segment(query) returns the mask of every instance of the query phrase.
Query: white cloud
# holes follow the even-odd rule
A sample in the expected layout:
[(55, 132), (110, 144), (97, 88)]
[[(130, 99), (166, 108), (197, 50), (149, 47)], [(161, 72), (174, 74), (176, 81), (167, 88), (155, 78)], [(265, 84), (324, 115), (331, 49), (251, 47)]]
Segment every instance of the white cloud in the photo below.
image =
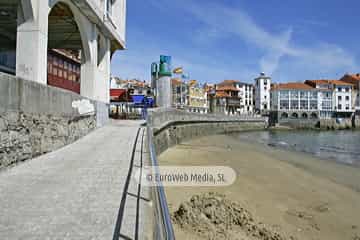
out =
[(245, 12), (240, 9), (230, 8), (224, 5), (211, 3), (205, 4), (193, 1), (186, 1), (185, 10), (190, 12), (200, 21), (207, 24), (209, 28), (213, 33), (215, 28), (217, 35), (222, 34), (232, 34), (251, 44), (252, 44), (264, 51), (264, 55), (259, 61), (260, 70), (270, 74), (274, 73), (278, 68), (282, 58), (285, 56), (291, 57), (295, 62), (301, 62), (303, 66), (305, 63), (312, 65), (308, 67), (317, 67), (325, 72), (333, 70), (336, 68), (356, 69), (357, 65), (354, 56), (339, 46), (333, 44), (323, 43), (313, 46), (304, 47), (291, 45), (293, 32), (291, 27), (280, 33), (271, 33), (260, 26)]
[[(342, 47), (324, 42), (305, 46), (295, 44), (293, 27), (289, 26), (278, 32), (272, 32), (259, 25), (254, 19), (241, 9), (227, 7), (219, 1), (215, 3), (207, 0), (200, 1), (190, 0), (174, 1), (158, 0), (146, 2), (162, 14), (174, 12), (188, 22), (197, 20), (201, 25), (189, 30), (192, 35), (193, 43), (209, 48), (214, 47), (221, 49), (221, 45), (227, 45), (226, 39), (238, 40), (240, 44), (246, 43), (260, 50), (262, 54), (259, 59), (253, 58), (258, 64), (258, 70), (248, 68), (252, 63), (245, 66), (240, 63), (250, 63), (249, 59), (243, 59), (240, 55), (228, 57), (235, 59), (230, 63), (222, 63), (223, 56), (217, 57), (214, 52), (198, 49), (187, 42), (185, 37), (182, 41), (162, 39), (147, 35), (141, 31), (143, 26), (139, 27), (137, 36), (133, 37), (132, 47), (129, 43), (129, 53), (120, 52), (114, 56), (113, 73), (122, 77), (129, 78), (138, 77), (149, 80), (150, 76), (149, 70), (151, 62), (158, 60), (160, 54), (169, 54), (173, 56), (174, 66), (183, 66), (190, 73), (192, 78), (197, 78), (203, 81), (218, 81), (222, 79), (242, 79), (250, 82), (259, 69), (284, 81), (288, 81), (298, 77), (309, 78), (315, 77), (319, 73), (333, 78), (335, 73), (344, 73), (344, 71), (355, 71), (358, 66), (355, 57)], [(132, 28), (132, 36), (137, 31)]]

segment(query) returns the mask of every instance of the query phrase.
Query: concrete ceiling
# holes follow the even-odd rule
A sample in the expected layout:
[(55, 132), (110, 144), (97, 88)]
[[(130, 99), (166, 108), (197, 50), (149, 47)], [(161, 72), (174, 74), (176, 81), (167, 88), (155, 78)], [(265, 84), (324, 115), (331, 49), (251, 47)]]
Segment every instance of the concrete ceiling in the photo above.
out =
[(15, 49), (16, 47), (16, 29), (17, 25), (16, 21), (17, 17), (17, 6), (18, 4), (16, 0), (0, 0), (0, 50), (4, 50)]
[[(49, 15), (48, 49), (56, 48), (61, 49), (67, 49), (78, 50), (82, 48), (81, 37), (78, 28), (71, 11), (66, 5), (62, 3), (58, 3), (52, 10)], [(17, 15), (18, 0), (0, 0), (0, 50), (14, 50), (16, 47)]]
[(81, 38), (79, 30), (72, 13), (68, 6), (62, 3), (57, 3), (51, 11), (49, 17), (48, 48), (53, 49), (51, 48), (64, 49), (69, 49), (78, 50), (82, 48)]

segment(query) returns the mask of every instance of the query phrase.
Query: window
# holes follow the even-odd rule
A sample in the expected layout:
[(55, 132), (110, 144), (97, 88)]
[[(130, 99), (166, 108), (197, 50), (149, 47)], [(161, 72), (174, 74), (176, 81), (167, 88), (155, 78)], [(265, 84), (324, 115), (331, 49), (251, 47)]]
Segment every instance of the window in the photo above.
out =
[(349, 98), (351, 97), (347, 96), (345, 97), (346, 101), (349, 101), (351, 99)]
[(323, 101), (322, 104), (322, 110), (331, 110), (331, 101)]
[(317, 100), (313, 100), (311, 101), (310, 102), (310, 109), (313, 110), (317, 110), (318, 106)]
[(341, 110), (342, 109), (342, 105), (340, 104), (338, 104), (338, 110)]
[(287, 90), (286, 92), (282, 91), (280, 93), (280, 99), (288, 99), (289, 95), (289, 93)]
[(300, 109), (304, 110), (308, 108), (308, 101), (306, 100), (301, 100), (300, 103)]
[(338, 96), (338, 101), (341, 101), (342, 100), (342, 96)]
[(350, 108), (349, 104), (346, 104), (346, 110), (349, 110)]
[(52, 72), (52, 64), (49, 64), (48, 72), (51, 74)]
[(305, 99), (307, 98), (308, 94), (308, 92), (301, 91), (300, 94), (300, 98)]
[(349, 92), (350, 90), (351, 89), (347, 87), (346, 90), (346, 92)]
[(343, 88), (339, 87), (337, 88), (340, 93), (342, 90), (342, 89)]
[(317, 92), (310, 92), (310, 98), (314, 100), (318, 99), (317, 98)]
[(299, 104), (298, 100), (291, 100), (291, 109), (298, 109), (299, 108)]
[(289, 104), (288, 100), (280, 100), (280, 109), (283, 110), (288, 110), (289, 108)]
[(291, 96), (290, 94), (291, 98), (292, 99), (296, 99), (300, 96), (299, 95), (298, 91), (291, 91)]

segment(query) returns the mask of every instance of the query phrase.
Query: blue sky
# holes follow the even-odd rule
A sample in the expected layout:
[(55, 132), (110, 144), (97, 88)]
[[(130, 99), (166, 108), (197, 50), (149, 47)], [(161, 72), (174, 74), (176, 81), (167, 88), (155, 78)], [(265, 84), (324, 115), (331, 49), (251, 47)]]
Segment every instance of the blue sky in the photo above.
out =
[(158, 60), (160, 54), (171, 55), (173, 59), (173, 67), (182, 66), (192, 79), (196, 79), (202, 82), (217, 82), (227, 79), (235, 79), (247, 82), (251, 82), (262, 70), (271, 76), (275, 82), (297, 81), (322, 78), (337, 79), (347, 72), (360, 72), (360, 1), (354, 0), (290, 0), (286, 1), (282, 0), (127, 0), (127, 29), (126, 38), (127, 50), (116, 52), (112, 60), (112, 75), (124, 78), (139, 78), (145, 80), (150, 80), (150, 63)]

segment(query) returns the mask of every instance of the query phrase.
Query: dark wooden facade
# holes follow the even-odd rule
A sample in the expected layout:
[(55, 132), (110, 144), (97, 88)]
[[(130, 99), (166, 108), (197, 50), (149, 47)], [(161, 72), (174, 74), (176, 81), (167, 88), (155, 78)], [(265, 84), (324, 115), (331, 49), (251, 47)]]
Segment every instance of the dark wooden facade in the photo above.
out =
[(48, 50), (48, 72), (47, 77), (48, 85), (54, 86), (75, 92), (80, 94), (80, 69), (81, 65), (79, 60), (74, 56), (67, 52), (64, 52), (60, 50)]

